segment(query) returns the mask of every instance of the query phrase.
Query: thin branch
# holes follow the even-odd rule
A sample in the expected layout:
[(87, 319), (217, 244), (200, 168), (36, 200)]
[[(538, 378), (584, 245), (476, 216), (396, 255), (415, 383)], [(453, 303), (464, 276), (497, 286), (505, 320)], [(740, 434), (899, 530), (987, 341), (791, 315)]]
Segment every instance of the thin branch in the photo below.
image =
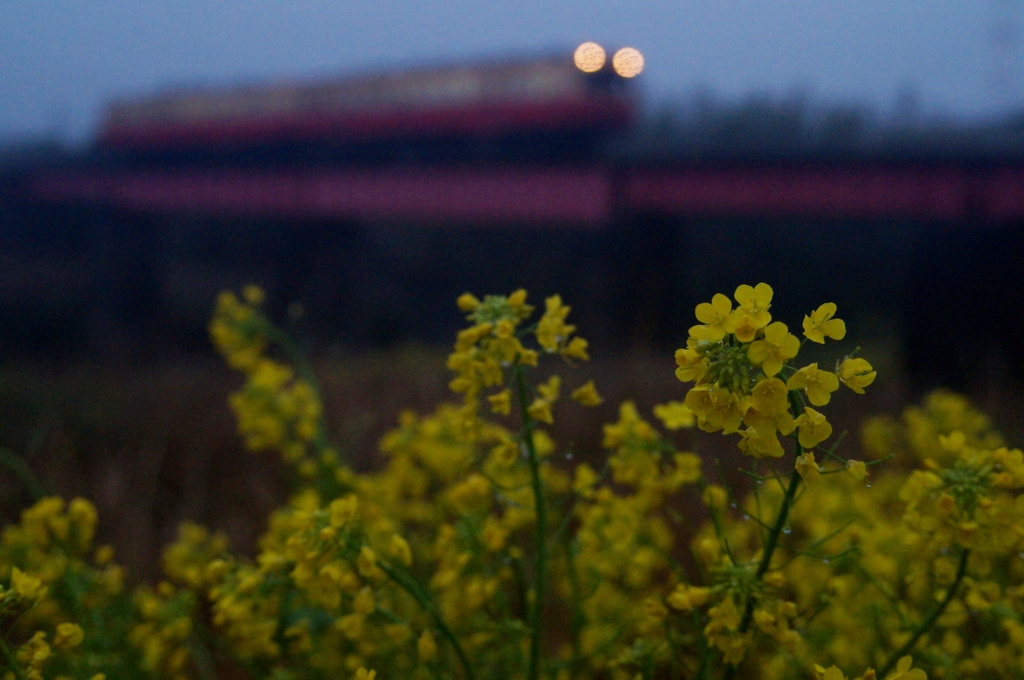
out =
[(532, 482), (536, 517), (534, 544), (536, 552), (534, 569), (533, 600), (530, 604), (529, 617), (531, 632), (529, 664), (529, 680), (538, 680), (540, 672), (540, 650), (542, 639), (543, 608), (545, 595), (547, 559), (547, 522), (546, 505), (540, 471), (540, 462), (536, 450), (533, 433), (536, 424), (529, 412), (529, 396), (525, 380), (523, 364), (516, 363), (514, 372), (517, 394), (523, 423), (522, 428), (523, 442), (526, 447)]
[(955, 596), (964, 577), (966, 572), (970, 550), (965, 548), (962, 550), (957, 572), (954, 581), (949, 588), (944, 598), (918, 626), (909, 640), (897, 651), (891, 656), (878, 675), (884, 677), (895, 667), (899, 660), (910, 653), (920, 638), (929, 631)]
[(23, 458), (6, 448), (0, 446), (0, 467), (5, 468), (17, 477), (32, 497), (35, 502), (47, 496), (47, 492), (45, 488), (39, 481)]

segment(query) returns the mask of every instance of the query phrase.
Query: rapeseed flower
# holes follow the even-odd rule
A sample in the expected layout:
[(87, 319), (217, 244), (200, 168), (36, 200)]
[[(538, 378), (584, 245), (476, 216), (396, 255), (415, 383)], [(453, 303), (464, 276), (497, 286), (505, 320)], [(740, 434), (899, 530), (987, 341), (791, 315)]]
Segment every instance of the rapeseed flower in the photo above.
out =
[(690, 428), (694, 426), (696, 422), (696, 415), (684, 403), (676, 401), (671, 401), (664, 404), (656, 405), (653, 410), (654, 415), (662, 422), (666, 429), (673, 430), (677, 430), (683, 428)]
[(833, 430), (831, 425), (823, 414), (807, 406), (795, 422), (799, 430), (799, 443), (806, 449), (812, 449), (830, 437)]
[(697, 305), (695, 313), (696, 317), (705, 327), (691, 330), (691, 335), (708, 342), (717, 342), (723, 339), (726, 335), (735, 331), (736, 320), (732, 313), (732, 302), (728, 297), (722, 294), (715, 294), (710, 303), (702, 303)]
[(817, 363), (813, 363), (800, 369), (788, 380), (786, 385), (788, 390), (803, 390), (811, 404), (815, 406), (823, 406), (828, 404), (831, 398), (831, 394), (838, 389), (839, 381), (836, 375), (828, 371), (819, 369)]
[(864, 388), (872, 384), (877, 376), (877, 372), (872, 367), (868, 361), (862, 358), (857, 358), (847, 357), (837, 369), (838, 376), (840, 381), (856, 393), (860, 394), (864, 394)]
[(788, 332), (788, 328), (782, 321), (769, 324), (765, 327), (762, 339), (752, 342), (748, 351), (748, 357), (755, 366), (760, 366), (766, 376), (770, 377), (778, 374), (786, 360), (794, 358), (798, 353), (800, 345), (799, 340)]
[(837, 306), (833, 303), (829, 302), (823, 304), (816, 310), (809, 315), (804, 317), (803, 324), (804, 335), (807, 339), (823, 345), (826, 337), (835, 340), (842, 340), (846, 334), (845, 322), (840, 319), (833, 318), (837, 310)]
[(574, 401), (584, 406), (597, 406), (604, 402), (597, 390), (592, 379), (572, 392), (571, 397)]

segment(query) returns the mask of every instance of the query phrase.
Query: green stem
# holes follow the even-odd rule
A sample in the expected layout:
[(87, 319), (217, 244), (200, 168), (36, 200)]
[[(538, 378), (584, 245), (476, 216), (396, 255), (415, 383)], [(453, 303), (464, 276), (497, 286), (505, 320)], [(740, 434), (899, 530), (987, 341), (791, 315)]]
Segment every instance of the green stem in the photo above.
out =
[(1, 635), (0, 638), (0, 650), (9, 668), (17, 680), (27, 680), (14, 654)]
[(319, 384), (311, 365), (303, 352), (295, 341), (286, 332), (269, 322), (265, 320), (262, 330), (266, 337), (278, 346), (295, 368), (297, 373), (312, 386), (319, 395), (321, 391)]
[(218, 636), (215, 632), (196, 617), (193, 617), (192, 625), (194, 633), (195, 646), (205, 647), (208, 655), (212, 656), (210, 650), (226, 657), (242, 668), (250, 678), (259, 678), (264, 673), (253, 663), (237, 655), (235, 651), (227, 642), (225, 638)]
[(397, 584), (410, 595), (433, 620), (437, 629), (454, 650), (464, 670), (468, 680), (474, 680), (475, 677), (469, 659), (457, 638), (445, 622), (429, 597), (412, 577), (382, 562), (377, 562), (378, 566)]
[(573, 545), (567, 542), (563, 544), (566, 552), (567, 569), (570, 588), (571, 616), (572, 658), (570, 663), (569, 680), (575, 680), (582, 661), (582, 651), (580, 635), (585, 624), (585, 619), (582, 609), (581, 589)]
[[(563, 537), (575, 515), (576, 510), (583, 499), (583, 497), (577, 494), (572, 501), (548, 542), (552, 547), (561, 542)], [(610, 470), (609, 458), (607, 458), (603, 466), (597, 475), (594, 486), (601, 484), (607, 476)]]
[[(770, 568), (772, 558), (778, 546), (779, 539), (788, 520), (788, 516), (801, 480), (800, 476), (794, 468), (791, 474), (790, 481), (784, 495), (777, 519), (768, 534), (762, 553), (762, 557), (755, 574), (755, 581), (759, 581)], [(740, 636), (746, 633), (751, 624), (756, 603), (756, 597), (750, 596), (747, 600), (743, 616), (737, 632)], [(725, 676), (727, 680), (733, 678), (737, 669), (737, 665), (730, 665), (727, 669)], [(798, 457), (803, 454), (803, 447), (797, 442), (796, 449), (796, 456)]]
[(522, 430), (523, 442), (527, 452), (534, 498), (536, 519), (534, 544), (535, 548), (534, 591), (529, 613), (529, 623), (531, 632), (528, 680), (539, 680), (542, 615), (545, 592), (547, 552), (547, 521), (545, 500), (540, 471), (540, 463), (534, 443), (533, 434), (536, 423), (529, 413), (529, 397), (522, 365), (517, 363), (514, 372), (519, 404), (523, 421)]
[[(706, 636), (699, 634), (698, 638), (700, 649), (700, 662), (695, 676), (695, 680), (708, 680), (712, 658), (712, 651), (708, 643)], [(694, 628), (699, 631), (703, 630), (705, 625), (701, 618), (699, 611), (695, 609), (693, 613)]]
[(194, 665), (201, 680), (212, 680), (216, 678), (215, 668), (212, 655), (209, 649), (199, 638), (194, 632), (186, 640), (186, 645)]
[[(302, 350), (290, 335), (265, 319), (262, 330), (267, 338), (277, 345), (294, 367), (298, 376), (312, 388), (323, 410), (323, 392), (312, 366)], [(322, 413), (321, 414), (314, 439), (314, 443), (320, 453), (331, 446), (325, 430)]]
[[(755, 575), (758, 580), (769, 570), (773, 555), (778, 545), (779, 539), (788, 520), (788, 515), (801, 480), (800, 475), (794, 470), (790, 479), (790, 483), (783, 498), (778, 517), (775, 523), (771, 528), (767, 537), (763, 551), (762, 557)], [(802, 447), (797, 445), (797, 456), (802, 455)], [(747, 604), (752, 616), (752, 602)], [(748, 625), (750, 616), (746, 617)]]
[(966, 572), (970, 549), (963, 548), (961, 553), (959, 565), (954, 581), (948, 590), (944, 598), (918, 626), (909, 640), (896, 652), (891, 656), (883, 668), (877, 675), (884, 678), (889, 671), (896, 666), (900, 659), (909, 654), (920, 638), (929, 631), (955, 596), (964, 577)]
[(17, 477), (27, 490), (32, 497), (34, 501), (42, 500), (47, 494), (46, 490), (32, 472), (25, 460), (13, 452), (3, 447), (0, 447), (0, 467), (5, 468)]

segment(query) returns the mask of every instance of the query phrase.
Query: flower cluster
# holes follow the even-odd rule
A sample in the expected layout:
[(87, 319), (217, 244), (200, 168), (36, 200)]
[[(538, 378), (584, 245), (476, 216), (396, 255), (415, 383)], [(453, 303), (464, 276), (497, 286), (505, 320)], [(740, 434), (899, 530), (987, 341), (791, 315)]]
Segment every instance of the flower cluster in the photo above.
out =
[[(486, 388), (504, 388), (510, 376), (508, 370), (514, 366), (536, 367), (540, 353), (556, 353), (568, 359), (588, 360), (587, 341), (574, 335), (575, 326), (564, 323), (571, 308), (564, 305), (558, 295), (547, 298), (544, 313), (532, 330), (540, 349), (531, 349), (523, 345), (524, 334), (519, 331), (521, 323), (532, 314), (534, 307), (526, 303), (527, 293), (521, 289), (508, 296), (488, 295), (482, 301), (470, 293), (460, 296), (456, 303), (474, 325), (458, 333), (454, 350), (448, 360), (448, 366), (455, 374), (450, 386), (453, 391), (464, 395), (464, 416), (467, 423), (477, 422), (481, 395)], [(532, 417), (547, 423), (552, 423), (551, 407), (558, 398), (561, 380), (555, 375), (539, 392), (531, 404)], [(506, 387), (487, 397), (491, 411), (508, 416), (512, 409), (512, 390)], [(596, 405), (600, 400), (592, 384), (573, 393), (577, 399)]]
[[(124, 640), (135, 616), (129, 595), (124, 589), (122, 569), (113, 562), (113, 551), (108, 547), (92, 548), (98, 513), (88, 500), (77, 498), (68, 503), (57, 497), (46, 497), (22, 512), (21, 523), (5, 527), (0, 542), (0, 647), (9, 676), (31, 680), (39, 680), (44, 677), (71, 677), (98, 680), (128, 676), (136, 666), (136, 650)], [(18, 672), (12, 671), (12, 658)]]
[[(710, 302), (696, 306), (696, 318), (702, 323), (690, 328), (686, 347), (676, 352), (677, 376), (681, 381), (695, 383), (686, 396), (685, 405), (696, 414), (698, 427), (707, 432), (740, 433), (740, 449), (754, 457), (780, 457), (785, 453), (777, 435), (788, 436), (796, 430), (803, 449), (813, 449), (832, 435), (832, 428), (823, 414), (813, 408), (827, 405), (841, 382), (859, 394), (874, 381), (876, 373), (864, 358), (847, 357), (838, 365), (835, 373), (819, 368), (816, 362), (797, 368), (790, 363), (799, 353), (801, 343), (784, 322), (773, 321), (770, 313), (773, 291), (768, 284), (760, 283), (755, 287), (740, 285), (735, 292), (736, 308), (727, 296), (717, 293)], [(825, 339), (842, 340), (846, 333), (845, 322), (834, 317), (837, 305), (827, 302), (803, 319), (803, 334), (807, 340), (823, 344)]]
[[(302, 477), (309, 478), (319, 476), (324, 483), (337, 488), (337, 480), (328, 479), (339, 472), (337, 451), (327, 443), (322, 398), (312, 370), (292, 339), (269, 321), (261, 308), (265, 293), (256, 286), (246, 286), (240, 298), (228, 290), (218, 297), (209, 330), (212, 341), (230, 366), (242, 372), (246, 378), (244, 386), (229, 397), (229, 404), (237, 417), (239, 433), (251, 451), (276, 451), (284, 461), (295, 466)], [(286, 360), (270, 356), (275, 348)]]
[(311, 444), (321, 429), (322, 406), (316, 391), (309, 381), (296, 377), (294, 368), (267, 357), (269, 325), (259, 308), (264, 293), (252, 285), (244, 290), (244, 303), (232, 293), (226, 292), (219, 297), (210, 328), (211, 337), (230, 365), (244, 372), (247, 379), (245, 387), (231, 396), (230, 403), (238, 418), (239, 430), (251, 450), (277, 450), (286, 461), (294, 463), (304, 459)]
[[(285, 677), (331, 677), (369, 667), (389, 675), (432, 677), (443, 668), (461, 667), (468, 676), (474, 669), (527, 667), (521, 655), (510, 655), (508, 641), (530, 635), (524, 620), (541, 609), (529, 603), (537, 590), (524, 590), (524, 571), (548, 561), (545, 548), (534, 545), (529, 554), (516, 544), (526, 543), (547, 502), (570, 489), (569, 477), (548, 462), (555, 445), (541, 426), (552, 423), (563, 380), (557, 373), (533, 385), (523, 375), (548, 354), (571, 360), (586, 359), (586, 343), (566, 321), (569, 310), (557, 296), (547, 299), (544, 313), (534, 326), (524, 326), (532, 311), (523, 290), (508, 296), (462, 296), (457, 303), (472, 325), (460, 333), (448, 363), (454, 374), (450, 388), (463, 399), (461, 406), (441, 405), (433, 415), (402, 414), (398, 427), (380, 441), (388, 464), (377, 473), (356, 475), (342, 465), (314, 467), (289, 504), (275, 513), (254, 562), (231, 556), (223, 539), (194, 526), (184, 527), (179, 541), (168, 549), (165, 561), (171, 580), (194, 593), (194, 600), (208, 603), (210, 622), (240, 663)], [(230, 363), (248, 374), (247, 392), (259, 389), (260, 404), (278, 405), (293, 393), (292, 366), (265, 358), (273, 345), (289, 354), (286, 342), (258, 311), (259, 297), (248, 291), (245, 304), (229, 294), (222, 296), (210, 331)], [(260, 418), (282, 425), (283, 441), (311, 444), (277, 409), (235, 397), (232, 402), (247, 437), (255, 429), (245, 424)], [(518, 433), (483, 417), (481, 403), (505, 419), (516, 409), (528, 428)], [(575, 402), (597, 406), (602, 400), (591, 380), (572, 391)], [(259, 381), (259, 366), (267, 365), (288, 379)], [(232, 334), (218, 329), (222, 325), (239, 329)]]
[(786, 570), (800, 608), (819, 613), (808, 628), (810, 642), (844, 667), (890, 662), (909, 651), (936, 677), (973, 678), (1018, 678), (1023, 663), (1020, 618), (1024, 610), (1022, 598), (1024, 527), (1024, 453), (1001, 445), (1002, 437), (992, 430), (988, 420), (959, 395), (941, 391), (928, 396), (923, 407), (908, 408), (901, 423), (875, 420), (865, 430), (866, 446), (892, 453), (894, 446), (907, 447), (921, 460), (921, 467), (906, 473), (892, 471), (876, 476), (870, 489), (847, 475), (809, 488), (791, 515), (791, 531), (813, 547), (807, 559), (793, 560)]
[[(589, 354), (559, 296), (549, 297), (536, 323), (525, 292), (457, 300), (468, 321), (447, 361), (458, 403), (443, 403), (430, 413), (403, 412), (379, 445), (383, 464), (371, 473), (350, 470), (329, 444), (316, 380), (295, 346), (261, 311), (262, 294), (254, 288), (220, 297), (210, 332), (229, 365), (243, 372), (247, 383), (230, 401), (249, 447), (274, 451), (295, 467), (296, 483), (289, 501), (272, 513), (254, 556), (236, 553), (223, 535), (186, 522), (164, 554), (165, 581), (128, 591), (109, 547), (93, 548), (98, 514), (88, 501), (42, 498), (0, 537), (0, 678), (171, 678), (231, 676), (279, 680), (354, 678), (541, 680), (691, 678), (775, 680), (895, 680), (1021, 678), (1024, 660), (1024, 453), (1007, 447), (988, 419), (957, 394), (937, 392), (896, 419), (872, 419), (863, 430), (868, 461), (841, 458), (821, 411), (842, 383), (858, 394), (876, 379), (872, 365), (858, 356), (845, 357), (833, 371), (793, 363), (803, 343), (770, 314), (773, 291), (764, 283), (704, 303), (677, 358), (677, 377), (693, 384), (683, 399), (654, 406), (651, 419), (634, 401), (622, 402), (604, 430), (600, 450), (579, 451), (557, 442), (551, 425), (570, 412), (564, 393), (586, 408), (603, 403), (594, 382), (546, 368), (548, 360), (571, 366)], [(678, 430), (740, 433), (740, 448), (752, 457), (743, 487), (677, 444)], [(830, 302), (804, 317), (804, 343), (843, 339), (847, 329)], [(896, 454), (915, 469), (875, 467)]]

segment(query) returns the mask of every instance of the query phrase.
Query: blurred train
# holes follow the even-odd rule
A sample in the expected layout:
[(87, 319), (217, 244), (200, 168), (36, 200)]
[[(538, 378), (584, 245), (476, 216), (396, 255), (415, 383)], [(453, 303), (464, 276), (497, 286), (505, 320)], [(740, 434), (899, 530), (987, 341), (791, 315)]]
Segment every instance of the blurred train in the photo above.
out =
[(258, 281), (282, 307), (299, 300), (318, 310), (302, 323), (323, 346), (379, 347), (411, 340), (444, 341), (459, 319), (449, 301), (466, 290), (502, 292), (527, 284), (538, 295), (559, 292), (574, 303), (574, 317), (598, 346), (679, 345), (696, 303), (742, 282), (771, 281), (796, 316), (825, 298), (837, 303), (851, 326), (874, 326), (876, 336), (906, 344), (905, 363), (917, 380), (966, 387), (981, 343), (997, 376), (1005, 363), (1024, 381), (1024, 347), (1016, 325), (1024, 308), (1020, 286), (1012, 286), (1024, 240), (1024, 148), (976, 138), (975, 147), (863, 146), (839, 154), (830, 144), (772, 146), (772, 125), (726, 109), (673, 139), (641, 119), (639, 84), (608, 65), (579, 65), (568, 50), (561, 55), (390, 71), (356, 77), (170, 90), (115, 103), (108, 109), (94, 144), (83, 153), (0, 173), (0, 317), (13, 320), (0, 329), (0, 356), (87, 353), (115, 358), (149, 350), (169, 356), (186, 347), (206, 351), (205, 322), (218, 291)]
[(97, 140), (98, 148), (117, 161), (208, 163), (286, 163), (307, 164), (338, 163), (559, 160), (592, 156), (608, 134), (625, 129), (634, 121), (638, 106), (636, 89), (631, 80), (620, 76), (608, 65), (589, 73), (578, 68), (570, 54), (514, 61), (505, 60), (441, 67), (431, 67), (314, 81), (179, 89), (114, 103), (107, 111)]

